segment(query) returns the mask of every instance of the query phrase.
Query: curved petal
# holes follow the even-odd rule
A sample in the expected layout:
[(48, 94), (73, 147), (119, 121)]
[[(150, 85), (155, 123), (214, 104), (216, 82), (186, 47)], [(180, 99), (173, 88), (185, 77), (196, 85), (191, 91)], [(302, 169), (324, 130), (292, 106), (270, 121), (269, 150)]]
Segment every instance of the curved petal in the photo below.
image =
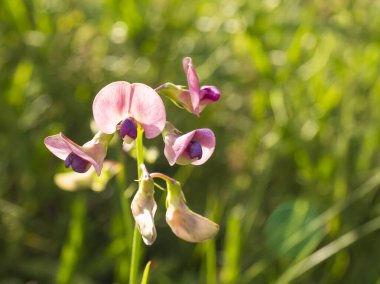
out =
[(208, 219), (190, 210), (184, 203), (177, 207), (171, 205), (168, 207), (166, 215), (166, 220), (175, 235), (180, 238), (186, 241), (191, 242), (197, 243), (206, 241), (212, 239), (218, 233), (219, 229), (219, 225)]
[(148, 86), (144, 84), (138, 83), (132, 83), (133, 95), (129, 112), (136, 121), (139, 122), (144, 129), (146, 138), (153, 138), (157, 136), (161, 133), (165, 126), (166, 120), (166, 113), (164, 105), (161, 98), (153, 89)]
[(104, 145), (100, 144), (94, 144), (91, 147), (91, 141), (83, 145), (88, 148), (87, 150), (73, 142), (62, 133), (61, 133), (44, 138), (44, 143), (47, 148), (51, 152), (56, 156), (62, 160), (65, 160), (69, 154), (73, 152), (73, 153), (87, 161), (91, 163), (94, 167), (99, 175), (100, 175), (102, 164), (105, 154), (100, 152), (104, 152)]
[(196, 130), (196, 132), (193, 138), (193, 139), (197, 141), (201, 144), (202, 148), (202, 155), (201, 159), (197, 160), (195, 160), (191, 163), (194, 165), (200, 165), (204, 163), (210, 158), (214, 151), (216, 143), (215, 135), (211, 129), (203, 128), (205, 129), (200, 129)]
[[(165, 136), (165, 148), (164, 153), (170, 165), (174, 165), (177, 161), (178, 164), (187, 164), (200, 165), (206, 162), (210, 158), (214, 151), (216, 143), (215, 135), (211, 129), (204, 128), (202, 129), (198, 129), (181, 136), (169, 135)], [(202, 156), (199, 160), (195, 159), (192, 160), (184, 153), (189, 145), (191, 141), (197, 141), (201, 144), (202, 150)]]
[(138, 190), (134, 197), (132, 201), (131, 206), (132, 213), (141, 235), (145, 244), (148, 245), (152, 245), (157, 237), (157, 234), (154, 222), (154, 218), (157, 206), (152, 194), (145, 194), (140, 190)]
[[(196, 133), (196, 130), (194, 130), (190, 132), (178, 137), (177, 138), (173, 144), (172, 148), (175, 154), (175, 161), (177, 161), (184, 152), (193, 138)], [(189, 164), (190, 162), (192, 160), (189, 160)], [(202, 149), (203, 151), (203, 146)]]
[(173, 149), (173, 145), (177, 137), (174, 135), (166, 135), (164, 139), (165, 139), (165, 143), (164, 154), (168, 161), (171, 166), (172, 166), (175, 164), (176, 160), (176, 153)]
[(131, 101), (133, 97), (133, 90), (131, 84), (125, 81), (118, 81), (109, 84), (100, 90), (96, 96), (93, 102), (93, 114), (95, 122), (100, 130), (105, 133), (110, 134), (115, 133), (117, 124), (127, 117), (129, 112), (130, 108)]
[(198, 117), (199, 115), (199, 111), (200, 93), (199, 80), (193, 64), (192, 63), (192, 59), (189, 57), (185, 57), (183, 60), (183, 68), (187, 76), (187, 78), (190, 94), (192, 104), (194, 112)]

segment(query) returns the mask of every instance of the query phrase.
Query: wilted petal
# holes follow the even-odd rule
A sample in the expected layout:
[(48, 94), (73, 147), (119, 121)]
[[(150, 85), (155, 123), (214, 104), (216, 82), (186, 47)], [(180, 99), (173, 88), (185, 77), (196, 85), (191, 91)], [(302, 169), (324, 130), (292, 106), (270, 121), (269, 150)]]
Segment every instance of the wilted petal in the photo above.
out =
[(206, 241), (211, 239), (215, 237), (219, 230), (219, 225), (208, 219), (192, 211), (188, 208), (184, 202), (177, 206), (169, 205), (166, 215), (166, 220), (175, 235), (180, 238), (184, 240), (189, 242), (193, 242), (197, 243)]
[(109, 84), (100, 90), (96, 96), (93, 102), (93, 114), (95, 122), (99, 128), (102, 132), (110, 134), (116, 132), (116, 127), (123, 119), (127, 118), (130, 108), (131, 102), (133, 95), (133, 89), (131, 84), (125, 81), (118, 81)]
[(166, 205), (167, 203), (166, 221), (176, 236), (188, 242), (197, 242), (195, 243), (206, 241), (213, 238), (219, 232), (219, 225), (208, 219), (190, 210), (186, 204), (184, 195), (183, 194), (180, 183), (177, 181), (173, 181), (167, 180), (167, 192)]
[(145, 244), (150, 246), (155, 240), (157, 235), (155, 226), (154, 221), (154, 217), (157, 207), (157, 205), (153, 197), (154, 193), (154, 184), (153, 180), (149, 175), (144, 165), (140, 165), (143, 171), (143, 176), (139, 188), (134, 197), (131, 204), (131, 209), (137, 226), (139, 230)]
[(183, 60), (183, 68), (186, 74), (190, 93), (191, 100), (193, 108), (195, 114), (199, 116), (200, 91), (199, 84), (199, 80), (193, 64), (192, 63), (192, 59), (189, 57), (185, 57)]

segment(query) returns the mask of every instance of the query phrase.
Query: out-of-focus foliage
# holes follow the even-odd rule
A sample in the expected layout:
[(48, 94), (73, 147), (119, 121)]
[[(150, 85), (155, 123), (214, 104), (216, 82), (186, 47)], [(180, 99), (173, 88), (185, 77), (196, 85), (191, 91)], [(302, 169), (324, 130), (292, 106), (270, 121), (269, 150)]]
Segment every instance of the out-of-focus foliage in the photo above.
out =
[[(221, 224), (221, 231), (216, 241), (198, 245), (188, 244), (174, 237), (164, 220), (164, 194), (157, 193), (159, 206), (156, 219), (158, 235), (156, 243), (145, 251), (145, 262), (151, 260), (149, 282), (157, 283), (287, 283), (293, 279), (298, 283), (376, 283), (380, 278), (379, 214), (380, 124), (380, 0), (341, 1), (241, 0), (206, 1), (150, 0), (137, 1), (123, 0), (71, 1), (43, 0), (27, 1), (0, 1), (0, 283), (54, 282), (58, 270), (63, 278), (70, 267), (62, 267), (60, 254), (70, 245), (81, 247), (75, 256), (65, 255), (75, 267), (74, 283), (111, 283), (127, 269), (117, 261), (124, 248), (117, 237), (124, 226), (117, 214), (120, 209), (115, 181), (103, 192), (63, 192), (53, 182), (54, 174), (62, 168), (62, 162), (51, 155), (43, 145), (43, 138), (61, 131), (80, 144), (93, 137), (90, 128), (92, 99), (100, 88), (112, 81), (142, 82), (155, 87), (168, 81), (178, 84), (187, 83), (180, 63), (184, 56), (192, 56), (202, 83), (216, 85), (223, 91), (221, 101), (207, 107), (199, 119), (178, 109), (166, 99), (168, 117), (180, 130), (187, 131), (199, 127), (211, 127), (216, 133), (217, 147), (213, 157), (202, 167), (169, 167), (162, 153), (163, 144), (160, 139), (146, 142), (146, 146), (160, 149), (158, 160), (147, 167), (152, 171), (160, 171), (187, 180), (184, 189), (189, 203), (195, 211), (204, 213)], [(128, 186), (137, 177), (133, 159), (126, 158)], [(304, 209), (280, 210), (290, 204), (307, 205)], [(119, 151), (111, 150), (108, 156), (117, 160)], [(83, 226), (69, 220), (73, 214), (77, 216)], [(76, 228), (73, 235), (67, 234), (70, 227)], [(289, 224), (273, 225), (282, 221)]]

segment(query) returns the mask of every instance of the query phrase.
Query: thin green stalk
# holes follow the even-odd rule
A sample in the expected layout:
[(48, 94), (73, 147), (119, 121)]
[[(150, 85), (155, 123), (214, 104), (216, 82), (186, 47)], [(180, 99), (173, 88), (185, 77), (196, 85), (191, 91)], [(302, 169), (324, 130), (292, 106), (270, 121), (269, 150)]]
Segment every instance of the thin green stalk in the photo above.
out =
[[(136, 225), (135, 225), (132, 244), (131, 260), (130, 275), (129, 284), (137, 284), (137, 281), (139, 268), (141, 244), (141, 238), (140, 234)], [(139, 124), (138, 131), (136, 141), (137, 162), (138, 178), (140, 184), (142, 172), (140, 165), (144, 163), (143, 152), (143, 130)]]
[(121, 150), (119, 156), (120, 161), (122, 165), (122, 169), (117, 177), (117, 181), (119, 194), (120, 206), (120, 212), (122, 223), (122, 232), (120, 237), (122, 241), (123, 247), (122, 252), (118, 258), (117, 277), (119, 283), (127, 283), (129, 276), (129, 270), (125, 268), (130, 266), (129, 252), (130, 250), (130, 244), (132, 240), (130, 233), (133, 227), (132, 217), (129, 208), (128, 200), (124, 197), (124, 193), (126, 182), (124, 163), (124, 156)]
[(359, 240), (359, 239), (380, 229), (380, 216), (377, 217), (355, 229), (354, 229), (338, 238), (327, 245), (318, 250), (299, 262), (287, 269), (280, 277), (276, 282), (276, 284), (290, 283), (304, 273), (313, 268), (330, 257), (334, 255)]
[(86, 215), (86, 196), (84, 192), (78, 192), (76, 197), (71, 206), (71, 214), (72, 216), (70, 222), (68, 235), (67, 240), (62, 249), (60, 260), (60, 266), (59, 266), (56, 278), (56, 283), (61, 284), (72, 283), (72, 279), (79, 256), (81, 247), (82, 247), (84, 230), (83, 229), (85, 221)]

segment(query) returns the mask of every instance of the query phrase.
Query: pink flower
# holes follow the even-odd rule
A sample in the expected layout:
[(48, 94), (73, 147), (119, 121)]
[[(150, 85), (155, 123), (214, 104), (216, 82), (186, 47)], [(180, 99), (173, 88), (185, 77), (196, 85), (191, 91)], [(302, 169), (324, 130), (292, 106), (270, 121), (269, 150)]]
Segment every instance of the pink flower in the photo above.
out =
[(168, 97), (178, 106), (185, 109), (190, 112), (198, 116), (203, 109), (209, 104), (218, 101), (221, 95), (220, 91), (217, 87), (213, 86), (199, 86), (199, 79), (194, 66), (190, 57), (183, 58), (183, 68), (186, 74), (187, 78), (188, 85), (188, 89), (182, 86), (170, 83), (166, 83), (156, 88), (157, 92)]
[(87, 142), (83, 146), (79, 146), (68, 138), (62, 133), (46, 137), (44, 141), (45, 146), (56, 156), (65, 161), (65, 168), (71, 167), (76, 172), (82, 173), (87, 172), (89, 168), (93, 165), (98, 175), (100, 175), (102, 167), (102, 164), (107, 152), (108, 144), (112, 136), (101, 132), (98, 132), (91, 141)]
[(99, 91), (93, 102), (93, 113), (95, 121), (99, 129), (104, 133), (111, 134), (119, 130), (122, 138), (127, 142), (136, 138), (137, 134), (137, 123), (144, 129), (146, 138), (153, 138), (159, 135), (165, 126), (166, 116), (164, 105), (159, 95), (153, 89), (146, 85), (139, 83), (135, 83), (131, 84), (124, 81), (117, 81), (109, 84)]
[(205, 128), (194, 130), (181, 136), (178, 131), (169, 121), (165, 129), (164, 138), (165, 146), (164, 153), (170, 165), (174, 165), (176, 163), (180, 165), (192, 164), (195, 165), (200, 165), (206, 162), (211, 156), (215, 148), (216, 141), (215, 140), (215, 136), (212, 130)]
[(199, 80), (194, 66), (190, 57), (185, 57), (183, 60), (183, 68), (186, 74), (189, 88), (189, 93), (191, 101), (192, 112), (199, 117), (199, 113), (210, 103), (218, 101), (221, 95), (220, 91), (217, 87), (213, 86), (205, 86), (199, 87)]
[(166, 201), (167, 206), (166, 221), (176, 236), (186, 241), (198, 243), (209, 240), (215, 237), (219, 230), (219, 225), (210, 220), (205, 217), (198, 214), (189, 209), (187, 205), (179, 182), (173, 182), (169, 181), (167, 184), (167, 189), (168, 193)]

